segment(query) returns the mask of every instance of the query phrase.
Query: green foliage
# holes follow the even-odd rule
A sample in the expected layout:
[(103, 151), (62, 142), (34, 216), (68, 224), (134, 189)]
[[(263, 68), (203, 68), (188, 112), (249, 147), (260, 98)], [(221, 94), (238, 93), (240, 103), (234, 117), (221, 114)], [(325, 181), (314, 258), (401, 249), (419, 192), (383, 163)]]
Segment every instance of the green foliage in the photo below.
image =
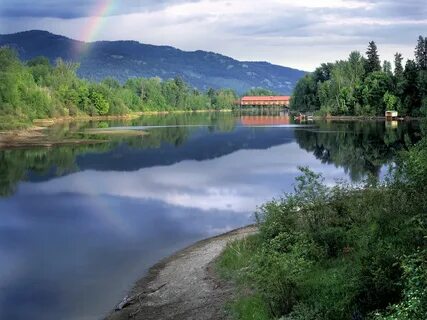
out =
[(403, 298), (399, 303), (389, 306), (385, 312), (381, 313), (377, 311), (372, 314), (373, 319), (378, 320), (412, 320), (423, 319), (427, 313), (427, 273), (427, 252), (424, 248), (424, 251), (420, 251), (404, 258), (402, 262), (404, 287), (403, 294)]
[(365, 66), (366, 73), (370, 73), (381, 70), (381, 66), (379, 57), (377, 49), (377, 47), (374, 41), (370, 41), (372, 42), (369, 42), (368, 48), (366, 52), (367, 58)]
[(322, 115), (383, 116), (385, 109), (397, 109), (401, 115), (407, 115), (418, 116), (424, 112), (424, 99), (427, 95), (427, 69), (424, 65), (427, 58), (425, 51), (425, 39), (420, 37), (416, 50), (416, 61), (408, 60), (404, 69), (402, 65), (403, 57), (399, 52), (395, 54), (395, 69), (393, 75), (390, 61), (384, 61), (382, 69), (375, 42), (370, 42), (366, 53), (367, 59), (358, 52), (352, 52), (347, 60), (323, 64), (312, 73), (299, 80), (293, 93), (290, 106), (291, 109), (306, 112), (317, 112)]
[(403, 64), (402, 66), (403, 57), (401, 53), (396, 53), (395, 56), (395, 64), (394, 75), (397, 77), (399, 77), (403, 75)]
[(369, 74), (365, 79), (362, 93), (364, 105), (368, 106), (371, 111), (373, 115), (384, 115), (386, 107), (384, 96), (392, 90), (392, 80), (390, 76), (383, 72), (378, 71)]
[(248, 296), (244, 297), (238, 301), (231, 305), (230, 310), (231, 308), (231, 314), (234, 319), (240, 319), (244, 320), (248, 319), (257, 320), (266, 320), (270, 319), (269, 311), (268, 306), (265, 301), (261, 296), (257, 295)]
[(415, 60), (417, 64), (417, 67), (421, 70), (427, 70), (427, 38), (425, 38), (420, 35), (418, 39), (417, 45), (415, 49)]
[(236, 99), (237, 101), (237, 96), (235, 92), (233, 90), (229, 89), (224, 89), (222, 90), (218, 90), (213, 96), (211, 100), (211, 102), (215, 109), (219, 110), (228, 109), (235, 104)]
[[(312, 172), (307, 168), (300, 168), (303, 174), (297, 178), (294, 193), (286, 195), (282, 198), (268, 202), (259, 209), (256, 215), (259, 226), (259, 235), (247, 245), (241, 241), (228, 246), (219, 262), (232, 279), (240, 279), (240, 286), (250, 288), (253, 295), (243, 295), (243, 299), (237, 300), (236, 305), (243, 304), (253, 298), (262, 300), (264, 305), (268, 305), (269, 318), (274, 319), (373, 319), (377, 320), (406, 319), (421, 319), (426, 315), (427, 297), (427, 262), (426, 258), (427, 224), (426, 214), (427, 206), (427, 140), (423, 140), (399, 158), (397, 167), (383, 183), (368, 181), (365, 186), (354, 186), (342, 184), (332, 187), (325, 186), (321, 176)], [(251, 318), (249, 307), (245, 319)]]
[(110, 107), (108, 102), (102, 94), (92, 89), (89, 93), (89, 98), (91, 103), (94, 107), (99, 115), (104, 115), (108, 113)]
[(107, 78), (100, 83), (93, 83), (78, 78), (76, 72), (80, 65), (58, 59), (53, 66), (46, 57), (37, 57), (24, 64), (20, 62), (13, 50), (6, 48), (0, 48), (0, 116), (8, 116), (19, 117), (28, 122), (36, 118), (42, 118), (83, 114), (94, 115), (118, 115), (141, 111), (197, 110), (210, 109), (232, 109), (237, 97), (233, 90), (212, 90), (209, 95), (189, 87), (182, 79), (178, 78), (163, 81), (158, 78), (146, 79), (130, 79), (123, 85), (111, 78)]
[(398, 99), (395, 95), (391, 94), (388, 90), (384, 95), (383, 99), (386, 106), (386, 110), (395, 110), (396, 104), (397, 106)]
[(307, 112), (318, 110), (320, 107), (319, 99), (317, 95), (317, 84), (313, 75), (309, 74), (304, 76), (301, 80), (298, 81), (295, 88), (291, 99), (290, 106), (291, 109), (296, 110)]

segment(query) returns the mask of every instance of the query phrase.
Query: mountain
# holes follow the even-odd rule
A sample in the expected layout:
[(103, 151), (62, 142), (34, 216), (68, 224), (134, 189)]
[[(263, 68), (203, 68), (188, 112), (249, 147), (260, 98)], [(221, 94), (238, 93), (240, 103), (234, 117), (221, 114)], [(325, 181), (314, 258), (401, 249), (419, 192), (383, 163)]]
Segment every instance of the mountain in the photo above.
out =
[(58, 58), (80, 62), (78, 73), (81, 77), (97, 81), (109, 77), (113, 77), (122, 82), (132, 77), (159, 77), (163, 79), (173, 78), (179, 76), (196, 88), (204, 90), (211, 88), (231, 88), (241, 93), (255, 87), (263, 87), (281, 94), (290, 94), (296, 83), (305, 73), (304, 71), (276, 65), (265, 62), (245, 62), (212, 52), (200, 51), (187, 52), (168, 46), (159, 46), (144, 44), (134, 41), (102, 41), (87, 43), (78, 41), (44, 31), (33, 30), (11, 34), (0, 35), (0, 46), (6, 45), (15, 49), (19, 54), (21, 59), (26, 60), (39, 56), (46, 56), (52, 61)]

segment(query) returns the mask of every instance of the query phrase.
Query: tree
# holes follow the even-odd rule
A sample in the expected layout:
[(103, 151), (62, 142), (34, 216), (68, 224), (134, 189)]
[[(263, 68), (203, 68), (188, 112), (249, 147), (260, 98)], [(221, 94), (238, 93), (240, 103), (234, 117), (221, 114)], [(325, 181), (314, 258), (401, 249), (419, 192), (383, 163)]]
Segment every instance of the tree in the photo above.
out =
[(292, 96), (290, 107), (295, 110), (302, 111), (320, 111), (320, 114), (343, 115), (383, 115), (384, 110), (392, 108), (398, 110), (400, 114), (419, 116), (421, 106), (427, 115), (427, 71), (420, 68), (423, 63), (426, 52), (427, 40), (421, 37), (418, 42), (416, 54), (418, 56), (417, 61), (408, 60), (404, 69), (402, 65), (403, 58), (400, 53), (396, 53), (394, 59), (395, 70), (393, 75), (390, 61), (385, 61), (381, 66), (375, 42), (371, 41), (367, 51), (367, 58), (362, 57), (358, 51), (351, 52), (347, 60), (343, 60), (332, 63), (324, 63), (313, 72), (300, 79), (297, 83)]
[(404, 75), (404, 79), (405, 83), (403, 97), (404, 95), (404, 108), (408, 114), (414, 115), (418, 115), (420, 104), (420, 98), (418, 88), (417, 86), (419, 73), (417, 65), (414, 60), (408, 60), (405, 66)]
[(420, 70), (418, 76), (417, 89), (420, 101), (421, 106), (420, 104), (421, 111), (424, 116), (427, 116), (427, 70)]
[(379, 71), (371, 73), (365, 80), (364, 83), (363, 96), (364, 104), (370, 107), (370, 110), (373, 115), (383, 115), (386, 108), (386, 104), (384, 100), (384, 97), (387, 92), (392, 92), (392, 79), (386, 73)]
[(384, 60), (383, 65), (383, 72), (388, 74), (391, 75), (392, 75), (392, 67), (390, 62), (386, 60)]
[(41, 56), (39, 56), (32, 59), (27, 62), (27, 66), (32, 67), (39, 65), (41, 65), (50, 66), (50, 62), (48, 58)]
[(403, 67), (402, 63), (403, 59), (402, 54), (397, 52), (394, 57), (395, 57), (394, 63), (395, 65), (394, 73), (395, 77), (399, 77), (403, 76)]
[(51, 78), (52, 71), (52, 67), (48, 59), (44, 57), (37, 57), (27, 62), (27, 66), (29, 67), (35, 81), (39, 85), (44, 87), (49, 86), (52, 84), (52, 76)]
[(383, 97), (384, 102), (386, 105), (386, 110), (395, 110), (396, 104), (397, 106), (398, 99), (395, 95), (391, 94), (388, 90), (384, 95), (384, 99)]
[(4, 114), (7, 113), (15, 113), (16, 110), (20, 103), (19, 81), (20, 81), (21, 68), (16, 52), (11, 49), (7, 48), (0, 48), (0, 113)]
[(331, 77), (333, 67), (334, 69), (334, 64), (332, 63), (322, 63), (320, 67), (316, 68), (313, 75), (314, 77), (315, 82), (324, 82), (330, 79)]
[(317, 96), (317, 84), (314, 79), (313, 75), (309, 74), (300, 79), (297, 84), (294, 90), (291, 100), (290, 105), (290, 109), (297, 111), (304, 111), (302, 112), (311, 111), (315, 111), (320, 109), (320, 103)]
[(102, 94), (98, 92), (93, 89), (91, 89), (89, 95), (90, 101), (97, 111), (99, 115), (104, 115), (108, 113), (110, 107), (108, 102)]
[(237, 97), (234, 91), (230, 89), (225, 89), (217, 91), (214, 108), (218, 110), (229, 109), (234, 106), (237, 99)]
[(419, 70), (427, 70), (427, 38), (423, 38), (422, 36), (419, 36), (416, 48), (415, 49), (415, 61)]
[(369, 42), (368, 48), (366, 52), (367, 58), (365, 66), (366, 73), (371, 73), (375, 71), (380, 71), (381, 69), (381, 65), (379, 57), (377, 50), (377, 47), (374, 41), (370, 41), (372, 42)]

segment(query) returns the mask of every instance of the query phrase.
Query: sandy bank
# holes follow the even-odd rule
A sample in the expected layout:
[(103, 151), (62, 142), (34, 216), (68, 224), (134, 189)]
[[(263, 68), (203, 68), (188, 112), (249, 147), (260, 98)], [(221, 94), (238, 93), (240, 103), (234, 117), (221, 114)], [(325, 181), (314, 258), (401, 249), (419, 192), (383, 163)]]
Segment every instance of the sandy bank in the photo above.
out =
[(145, 115), (161, 115), (172, 114), (195, 113), (200, 113), (223, 112), (231, 112), (233, 109), (225, 109), (221, 110), (183, 110), (161, 111), (154, 111), (134, 112), (129, 114), (121, 115), (92, 116), (88, 115), (68, 116), (44, 119), (37, 119), (33, 120), (33, 124), (37, 126), (49, 126), (55, 124), (68, 122), (79, 121), (96, 121), (119, 120), (133, 120)]
[(249, 226), (201, 241), (165, 259), (150, 269), (149, 274), (138, 282), (128, 295), (106, 319), (111, 320), (138, 319), (143, 320), (158, 319), (226, 319), (227, 315), (224, 310), (224, 306), (233, 297), (234, 291), (232, 286), (218, 278), (213, 269), (213, 263), (223, 250), (228, 242), (245, 237), (258, 231), (255, 226)]
[(47, 148), (55, 146), (68, 145), (75, 145), (92, 144), (103, 143), (107, 140), (79, 139), (60, 139), (46, 135), (46, 129), (42, 127), (32, 127), (27, 129), (16, 130), (0, 131), (0, 150), (5, 149), (14, 149), (36, 147), (42, 147)]

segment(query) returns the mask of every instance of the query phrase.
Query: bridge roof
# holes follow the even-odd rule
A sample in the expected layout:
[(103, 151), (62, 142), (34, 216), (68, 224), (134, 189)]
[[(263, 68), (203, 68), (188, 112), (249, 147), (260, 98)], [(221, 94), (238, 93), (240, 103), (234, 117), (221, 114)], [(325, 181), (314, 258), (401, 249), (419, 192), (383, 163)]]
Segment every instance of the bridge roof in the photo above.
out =
[(290, 96), (245, 96), (241, 98), (241, 101), (288, 101), (290, 100)]

